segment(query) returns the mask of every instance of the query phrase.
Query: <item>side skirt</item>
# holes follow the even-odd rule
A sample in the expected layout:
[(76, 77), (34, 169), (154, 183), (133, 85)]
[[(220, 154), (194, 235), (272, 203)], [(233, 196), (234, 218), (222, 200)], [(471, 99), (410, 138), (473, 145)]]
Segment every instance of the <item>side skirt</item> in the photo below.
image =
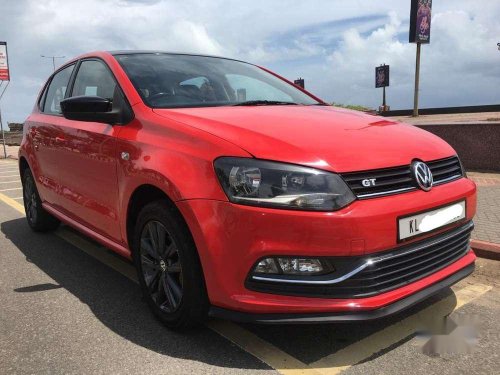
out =
[(132, 259), (131, 251), (122, 245), (96, 232), (80, 223), (57, 210), (47, 203), (43, 202), (42, 205), (45, 210), (60, 220), (64, 223), (72, 227), (78, 231), (98, 242), (122, 256), (130, 260)]

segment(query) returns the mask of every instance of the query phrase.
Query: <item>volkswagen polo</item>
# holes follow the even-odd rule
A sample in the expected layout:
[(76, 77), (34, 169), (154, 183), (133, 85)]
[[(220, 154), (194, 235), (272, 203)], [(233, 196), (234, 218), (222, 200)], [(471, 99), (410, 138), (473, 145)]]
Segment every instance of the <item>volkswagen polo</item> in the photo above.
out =
[(312, 94), (262, 67), (231, 59), (197, 55), (142, 51), (90, 52), (63, 65), (48, 79), (25, 125), (19, 160), (28, 225), (35, 231), (51, 231), (63, 222), (134, 262), (144, 297), (155, 315), (169, 327), (183, 328), (197, 324), (211, 316), (247, 322), (278, 323), (332, 322), (375, 319), (401, 311), (465, 277), (473, 271), (475, 256), (469, 245), (476, 205), (476, 185), (468, 179), (455, 151), (443, 140), (416, 127), (367, 114), (332, 107)]

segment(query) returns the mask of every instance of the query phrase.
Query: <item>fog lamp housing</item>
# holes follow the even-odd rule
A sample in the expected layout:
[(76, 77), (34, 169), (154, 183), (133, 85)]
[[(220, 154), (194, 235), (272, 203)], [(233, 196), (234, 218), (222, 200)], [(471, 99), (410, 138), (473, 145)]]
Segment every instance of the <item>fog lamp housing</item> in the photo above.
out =
[(253, 269), (253, 274), (270, 274), (293, 275), (316, 275), (325, 273), (325, 271), (332, 271), (320, 259), (316, 258), (294, 257), (270, 257), (259, 260)]

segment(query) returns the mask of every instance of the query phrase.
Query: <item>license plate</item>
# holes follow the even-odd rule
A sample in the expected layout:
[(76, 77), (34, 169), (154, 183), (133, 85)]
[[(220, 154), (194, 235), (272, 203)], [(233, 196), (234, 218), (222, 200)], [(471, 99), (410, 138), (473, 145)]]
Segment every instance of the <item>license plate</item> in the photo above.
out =
[(466, 214), (466, 205), (465, 200), (457, 203), (436, 209), (413, 215), (398, 219), (399, 232), (398, 230), (399, 241), (403, 240), (432, 231), (439, 228), (458, 221), (465, 218)]

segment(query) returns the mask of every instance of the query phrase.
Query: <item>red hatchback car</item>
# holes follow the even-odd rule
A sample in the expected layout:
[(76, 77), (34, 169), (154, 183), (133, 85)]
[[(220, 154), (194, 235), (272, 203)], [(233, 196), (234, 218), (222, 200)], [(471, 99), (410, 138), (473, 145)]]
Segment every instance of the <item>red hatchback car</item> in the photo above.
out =
[(272, 72), (249, 63), (217, 57), (173, 53), (120, 51), (88, 53), (67, 63), (50, 77), (25, 125), (19, 161), (28, 223), (34, 231), (47, 231), (64, 222), (134, 262), (145, 298), (156, 316), (169, 327), (180, 328), (202, 322), (208, 315), (240, 321), (275, 323), (332, 322), (375, 319), (405, 309), (473, 272), (475, 257), (469, 245), (476, 205), (476, 186), (467, 178), (455, 151), (441, 139), (415, 127), (366, 114), (335, 108)]

